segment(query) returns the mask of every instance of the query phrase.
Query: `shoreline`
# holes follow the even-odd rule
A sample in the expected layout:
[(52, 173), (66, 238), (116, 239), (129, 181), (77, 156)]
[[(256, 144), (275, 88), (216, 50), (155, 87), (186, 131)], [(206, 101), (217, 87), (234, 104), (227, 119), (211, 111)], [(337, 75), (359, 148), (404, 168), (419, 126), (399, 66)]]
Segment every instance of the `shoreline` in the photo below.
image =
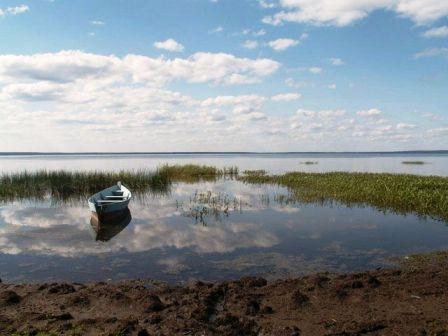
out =
[(184, 285), (172, 285), (140, 280), (111, 283), (98, 282), (86, 284), (71, 283), (35, 284), (10, 284), (0, 283), (0, 335), (40, 336), (59, 335), (286, 335), (439, 335), (448, 335), (448, 252), (436, 252), (429, 254), (412, 256), (402, 264), (394, 269), (374, 270), (364, 272), (335, 274), (323, 273), (297, 278), (288, 278), (268, 282), (263, 278), (250, 277), (216, 283), (195, 282)]

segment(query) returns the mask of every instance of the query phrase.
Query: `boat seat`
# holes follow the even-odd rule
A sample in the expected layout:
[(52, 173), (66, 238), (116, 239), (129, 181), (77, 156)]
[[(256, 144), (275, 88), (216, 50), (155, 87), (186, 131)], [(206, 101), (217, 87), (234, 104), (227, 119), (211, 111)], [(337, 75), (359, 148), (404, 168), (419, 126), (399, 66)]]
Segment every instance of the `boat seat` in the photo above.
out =
[(124, 198), (124, 196), (120, 195), (122, 196), (116, 195), (118, 196), (107, 196), (105, 197), (107, 201), (108, 200), (123, 200)]
[(121, 202), (123, 200), (97, 200), (96, 203), (99, 204), (108, 204)]
[(122, 196), (124, 192), (120, 190), (117, 190), (112, 192), (114, 194), (112, 195), (118, 196)]

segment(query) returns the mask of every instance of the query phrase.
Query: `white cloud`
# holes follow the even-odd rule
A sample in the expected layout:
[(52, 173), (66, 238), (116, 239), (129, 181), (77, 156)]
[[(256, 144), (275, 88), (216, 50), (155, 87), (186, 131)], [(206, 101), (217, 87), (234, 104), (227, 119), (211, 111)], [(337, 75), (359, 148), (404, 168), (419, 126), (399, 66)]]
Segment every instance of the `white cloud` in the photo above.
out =
[(218, 33), (220, 33), (224, 31), (224, 28), (221, 26), (219, 26), (215, 28), (210, 31), (211, 34)]
[(184, 46), (173, 39), (171, 38), (168, 39), (164, 41), (155, 42), (154, 45), (157, 49), (161, 49), (173, 52), (181, 52), (184, 50)]
[(400, 130), (405, 129), (412, 129), (416, 127), (417, 126), (413, 124), (403, 123), (398, 123), (396, 127), (396, 128)]
[(319, 67), (310, 67), (308, 70), (309, 72), (314, 74), (318, 74), (322, 73), (323, 69)]
[(328, 88), (334, 90), (337, 88), (337, 85), (333, 83), (333, 84), (328, 85)]
[(261, 7), (265, 9), (271, 8), (275, 8), (276, 7), (275, 3), (267, 1), (268, 0), (258, 0), (258, 2), (260, 6)]
[(268, 42), (268, 45), (273, 49), (277, 51), (282, 51), (299, 44), (299, 41), (297, 40), (292, 39), (288, 38), (282, 38), (278, 39)]
[(331, 65), (336, 66), (340, 66), (345, 64), (343, 60), (339, 58), (330, 58), (330, 61)]
[(256, 49), (258, 46), (258, 42), (255, 40), (247, 40), (241, 45), (245, 48), (250, 49)]
[(272, 100), (275, 101), (280, 102), (278, 101), (288, 102), (296, 100), (300, 98), (301, 96), (301, 94), (297, 93), (285, 93), (283, 94), (279, 94), (271, 97)]
[(105, 25), (105, 22), (100, 20), (95, 20), (91, 21), (91, 24), (97, 26), (101, 26)]
[(430, 57), (442, 56), (443, 57), (448, 57), (448, 48), (431, 48), (415, 54), (414, 56), (416, 59)]
[(379, 10), (393, 11), (399, 15), (409, 18), (418, 24), (426, 24), (435, 21), (448, 15), (448, 2), (437, 0), (280, 0), (280, 5), (283, 10), (271, 16), (267, 16), (263, 20), (264, 23), (275, 25), (280, 25), (287, 22), (307, 23), (317, 25), (325, 25), (344, 26), (349, 25), (366, 17), (374, 11)]
[(18, 5), (20, 6), (11, 7), (5, 8), (7, 9), (1, 9), (0, 7), (0, 17), (2, 17), (8, 15), (17, 15), (29, 12), (30, 8), (26, 5)]
[(428, 30), (422, 34), (423, 37), (430, 38), (443, 38), (448, 37), (448, 26), (440, 26), (442, 27), (433, 28)]
[(129, 77), (133, 82), (157, 85), (162, 85), (174, 80), (183, 80), (193, 83), (203, 83), (210, 82), (214, 84), (243, 84), (259, 82), (263, 78), (277, 71), (281, 63), (268, 59), (257, 59), (239, 58), (230, 54), (220, 53), (196, 53), (187, 58), (177, 58), (171, 59), (163, 57), (155, 58), (130, 54), (122, 58), (85, 53), (80, 51), (62, 51), (57, 53), (37, 54), (28, 56), (14, 55), (0, 55), (0, 80), (17, 83), (21, 80), (46, 81), (60, 83), (74, 82), (80, 80), (92, 80), (104, 82), (120, 82), (127, 81)]
[(382, 111), (376, 108), (371, 108), (373, 109), (365, 110), (361, 110), (356, 113), (359, 116), (364, 117), (368, 117), (377, 116), (383, 113), (382, 112)]

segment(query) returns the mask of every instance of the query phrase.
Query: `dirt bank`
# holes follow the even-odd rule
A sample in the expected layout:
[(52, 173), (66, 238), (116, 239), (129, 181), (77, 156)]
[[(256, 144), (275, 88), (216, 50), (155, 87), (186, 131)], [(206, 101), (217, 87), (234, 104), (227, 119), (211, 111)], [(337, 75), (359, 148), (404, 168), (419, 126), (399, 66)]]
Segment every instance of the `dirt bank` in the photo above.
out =
[(262, 278), (243, 278), (239, 280), (213, 284), (198, 282), (183, 286), (171, 286), (143, 281), (135, 281), (116, 284), (97, 283), (91, 284), (0, 284), (0, 335), (269, 335), (439, 335), (448, 335), (448, 258), (446, 252), (412, 258), (402, 266), (394, 270), (377, 270), (354, 274), (321, 274), (295, 279), (284, 279), (268, 283)]

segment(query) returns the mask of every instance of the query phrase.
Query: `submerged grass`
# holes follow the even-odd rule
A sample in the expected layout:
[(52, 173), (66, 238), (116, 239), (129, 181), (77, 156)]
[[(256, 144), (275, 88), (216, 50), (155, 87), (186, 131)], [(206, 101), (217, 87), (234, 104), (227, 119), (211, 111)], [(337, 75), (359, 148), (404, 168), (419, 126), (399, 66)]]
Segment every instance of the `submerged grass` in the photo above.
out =
[(321, 173), (308, 173), (296, 172), (273, 176), (254, 174), (248, 173), (239, 178), (244, 181), (250, 183), (272, 183), (287, 187), (291, 193), (292, 197), (301, 202), (318, 202), (322, 203), (336, 201), (348, 205), (370, 205), (386, 211), (391, 211), (402, 214), (411, 213), (436, 219), (448, 221), (448, 178), (435, 176), (422, 176), (401, 174), (353, 173), (343, 172)]

